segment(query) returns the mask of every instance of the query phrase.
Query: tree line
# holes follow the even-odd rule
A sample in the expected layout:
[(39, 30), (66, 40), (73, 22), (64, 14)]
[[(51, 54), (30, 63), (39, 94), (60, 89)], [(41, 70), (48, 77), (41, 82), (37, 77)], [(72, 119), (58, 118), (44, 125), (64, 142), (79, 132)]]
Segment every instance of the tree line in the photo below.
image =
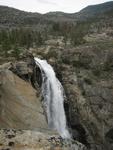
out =
[(15, 55), (19, 55), (20, 48), (24, 48), (29, 49), (31, 47), (36, 47), (42, 45), (44, 43), (46, 36), (45, 37), (44, 33), (41, 33), (35, 30), (33, 30), (29, 28), (17, 28), (13, 29), (9, 29), (5, 30), (6, 29), (0, 30), (0, 49), (4, 54), (7, 58), (8, 54), (8, 51), (11, 50), (12, 50)]
[(57, 38), (57, 36), (63, 36), (63, 41), (65, 44), (66, 45), (68, 40), (70, 40), (71, 44), (74, 46), (81, 44), (85, 42), (84, 37), (88, 32), (89, 30), (90, 24), (83, 22), (74, 23), (64, 22), (54, 22), (51, 24), (51, 28), (50, 25), (47, 29), (47, 25), (45, 29), (41, 30), (41, 31), (36, 29), (24, 27), (25, 28), (20, 27), (11, 29), (4, 29), (0, 30), (0, 50), (3, 54), (3, 55), (7, 57), (9, 54), (9, 50), (13, 52), (11, 53), (16, 57), (18, 57), (21, 52), (21, 50), (22, 48), (27, 49), (34, 47), (38, 47), (45, 44), (45, 41), (48, 39), (49, 35), (53, 35), (52, 36)]
[(90, 30), (90, 24), (92, 23), (88, 22), (84, 22), (70, 23), (66, 22), (62, 23), (59, 22), (55, 23), (54, 23), (52, 27), (52, 34), (56, 36), (63, 36), (64, 38), (64, 43), (66, 44), (69, 39), (71, 43), (73, 46), (79, 45), (85, 42), (84, 37)]

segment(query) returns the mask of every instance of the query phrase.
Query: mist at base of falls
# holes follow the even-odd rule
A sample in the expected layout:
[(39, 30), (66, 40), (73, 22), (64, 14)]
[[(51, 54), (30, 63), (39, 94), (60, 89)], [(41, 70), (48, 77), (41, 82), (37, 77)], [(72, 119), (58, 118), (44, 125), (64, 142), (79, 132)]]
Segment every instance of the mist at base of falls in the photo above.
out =
[(48, 125), (51, 129), (57, 130), (57, 131), (60, 135), (62, 138), (67, 139), (71, 138), (71, 137), (66, 124), (66, 118), (64, 108), (64, 90), (59, 80), (58, 80), (52, 67), (50, 64), (48, 64), (46, 60), (42, 60), (38, 58), (34, 58), (36, 65), (40, 68), (42, 76), (42, 93), (44, 100), (44, 104), (46, 109), (46, 113), (47, 117)]

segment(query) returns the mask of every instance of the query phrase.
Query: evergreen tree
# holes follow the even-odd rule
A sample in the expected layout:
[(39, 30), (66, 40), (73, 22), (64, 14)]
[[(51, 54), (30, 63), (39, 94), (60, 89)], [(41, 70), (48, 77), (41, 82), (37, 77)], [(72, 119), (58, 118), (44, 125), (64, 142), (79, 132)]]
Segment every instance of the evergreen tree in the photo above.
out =
[(13, 52), (15, 57), (18, 59), (20, 54), (20, 50), (18, 46), (18, 45), (15, 44), (13, 48), (14, 52)]

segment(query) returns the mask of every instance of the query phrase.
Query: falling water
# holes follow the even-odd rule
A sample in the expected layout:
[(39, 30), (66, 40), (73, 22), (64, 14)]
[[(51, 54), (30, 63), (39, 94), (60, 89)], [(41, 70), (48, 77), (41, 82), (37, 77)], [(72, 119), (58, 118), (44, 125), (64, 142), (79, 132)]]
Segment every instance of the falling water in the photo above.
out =
[(38, 58), (34, 58), (36, 63), (40, 69), (42, 74), (42, 94), (44, 98), (44, 104), (46, 107), (47, 118), (49, 127), (54, 129), (58, 131), (62, 138), (70, 138), (70, 135), (68, 130), (66, 126), (66, 118), (64, 108), (64, 104), (63, 106), (64, 100), (64, 90), (60, 82), (56, 77), (55, 73), (51, 65), (48, 64), (46, 60), (42, 60)]

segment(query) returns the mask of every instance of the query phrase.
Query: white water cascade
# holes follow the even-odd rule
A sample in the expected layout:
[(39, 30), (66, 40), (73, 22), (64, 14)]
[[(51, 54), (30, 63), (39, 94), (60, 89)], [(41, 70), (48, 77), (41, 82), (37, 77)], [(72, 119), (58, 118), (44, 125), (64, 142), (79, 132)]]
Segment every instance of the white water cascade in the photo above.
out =
[(46, 60), (42, 60), (38, 58), (34, 58), (37, 66), (40, 68), (42, 76), (42, 94), (44, 98), (44, 104), (46, 107), (47, 118), (48, 122), (48, 126), (53, 129), (57, 130), (61, 137), (65, 139), (69, 139), (71, 137), (68, 130), (66, 126), (66, 118), (64, 108), (64, 104), (63, 106), (64, 100), (64, 90), (60, 82), (56, 77), (55, 73), (51, 65), (48, 64)]

